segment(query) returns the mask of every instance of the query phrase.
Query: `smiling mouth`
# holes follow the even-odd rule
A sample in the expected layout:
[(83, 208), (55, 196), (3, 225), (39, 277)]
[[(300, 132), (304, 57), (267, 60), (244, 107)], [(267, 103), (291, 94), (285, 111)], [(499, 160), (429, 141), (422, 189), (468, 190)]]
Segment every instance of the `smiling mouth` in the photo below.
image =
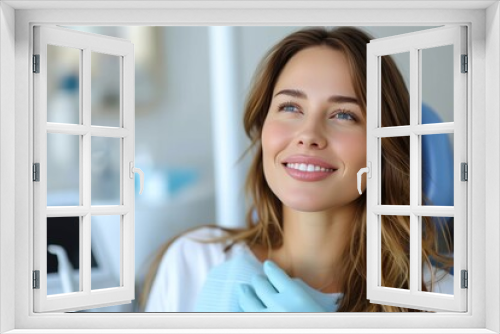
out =
[(316, 173), (320, 172), (326, 173), (324, 172), (330, 173), (336, 171), (336, 169), (332, 168), (326, 168), (312, 164), (298, 163), (284, 163), (283, 165), (288, 168), (295, 170), (297, 170), (303, 172)]

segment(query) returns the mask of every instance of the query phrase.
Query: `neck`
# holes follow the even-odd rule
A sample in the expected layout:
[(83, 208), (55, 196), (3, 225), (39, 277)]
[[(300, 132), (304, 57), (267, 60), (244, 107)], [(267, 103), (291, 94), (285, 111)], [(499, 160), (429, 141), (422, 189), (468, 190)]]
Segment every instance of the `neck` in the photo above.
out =
[(354, 220), (354, 207), (347, 207), (326, 212), (300, 212), (284, 206), (283, 211), (283, 222), (284, 238), (283, 245), (272, 253), (272, 259), (292, 277), (298, 277), (315, 289), (325, 292), (340, 292), (340, 277), (344, 260), (342, 256), (349, 242)]

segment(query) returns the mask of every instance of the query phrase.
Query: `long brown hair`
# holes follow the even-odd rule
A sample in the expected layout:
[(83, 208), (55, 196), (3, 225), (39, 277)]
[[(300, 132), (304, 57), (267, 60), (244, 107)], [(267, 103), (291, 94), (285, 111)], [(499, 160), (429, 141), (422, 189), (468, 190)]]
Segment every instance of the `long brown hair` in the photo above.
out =
[[(366, 116), (366, 46), (372, 38), (361, 30), (350, 27), (343, 27), (329, 30), (323, 28), (308, 28), (292, 33), (275, 45), (261, 62), (253, 80), (251, 88), (245, 104), (244, 117), (244, 128), (251, 141), (251, 145), (247, 152), (252, 151), (254, 156), (246, 181), (246, 189), (252, 202), (246, 216), (246, 228), (238, 229), (225, 229), (227, 236), (209, 241), (216, 242), (231, 240), (233, 245), (238, 242), (245, 242), (251, 247), (257, 245), (265, 247), (269, 252), (281, 246), (283, 242), (283, 220), (282, 203), (270, 189), (264, 177), (261, 138), (262, 129), (272, 98), (272, 93), (279, 75), (288, 61), (301, 50), (315, 46), (327, 46), (344, 54), (348, 62), (356, 96)], [(344, 251), (341, 288), (344, 294), (339, 303), (338, 312), (402, 312), (414, 310), (370, 303), (366, 298), (366, 191), (355, 202), (356, 212), (348, 245)], [(381, 234), (382, 246), (382, 286), (409, 289), (409, 273), (410, 225), (408, 216), (382, 216)], [(409, 137), (404, 137), (382, 138), (382, 204), (391, 205), (409, 205)], [(402, 77), (390, 55), (382, 58), (382, 126), (409, 125), (409, 95)], [(436, 225), (429, 217), (422, 217), (422, 261), (431, 268), (431, 257), (446, 270), (452, 265), (452, 259), (440, 254), (438, 248), (438, 237)], [(142, 302), (144, 304), (152, 284), (153, 278), (163, 254), (168, 249), (168, 244), (159, 253), (146, 280)], [(447, 250), (451, 252), (450, 237), (445, 224), (439, 224), (443, 229)], [(436, 280), (432, 274), (431, 291)], [(422, 290), (427, 291), (426, 283), (422, 282)]]

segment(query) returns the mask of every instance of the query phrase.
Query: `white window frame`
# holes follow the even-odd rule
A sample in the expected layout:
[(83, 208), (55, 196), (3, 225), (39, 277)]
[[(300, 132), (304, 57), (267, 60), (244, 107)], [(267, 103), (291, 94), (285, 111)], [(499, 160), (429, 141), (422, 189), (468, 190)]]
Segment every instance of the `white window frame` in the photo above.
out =
[[(130, 333), (146, 333), (148, 328), (165, 329), (161, 332), (176, 332), (176, 328), (191, 328), (190, 332), (201, 333), (212, 327), (214, 332), (236, 332), (235, 328), (252, 328), (254, 332), (279, 332), (284, 328), (303, 328), (299, 332), (340, 332), (342, 328), (358, 328), (360, 333), (387, 333), (389, 328), (398, 333), (414, 333), (416, 327), (423, 333), (445, 333), (462, 331), (468, 333), (500, 333), (499, 262), (498, 256), (484, 256), (488, 254), (499, 254), (500, 234), (498, 223), (500, 219), (500, 177), (498, 170), (500, 159), (499, 113), (500, 103), (497, 93), (500, 89), (500, 12), (497, 1), (465, 1), (401, 2), (369, 1), (352, 2), (344, 1), (316, 1), (222, 2), (210, 1), (120, 2), (131, 9), (101, 10), (118, 6), (114, 1), (51, 2), (43, 1), (5, 1), (0, 4), (0, 68), (2, 72), (0, 84), (0, 178), (2, 185), (0, 192), (0, 298), (0, 332), (35, 333), (48, 329), (68, 333), (84, 328), (93, 333), (108, 332), (112, 329), (125, 329)], [(378, 314), (364, 313), (342, 314), (275, 314), (267, 316), (256, 314), (60, 314), (34, 314), (31, 285), (32, 253), (32, 190), (30, 181), (33, 125), (29, 100), (33, 90), (29, 72), (31, 61), (31, 27), (35, 24), (90, 25), (124, 25), (133, 24), (156, 25), (307, 25), (401, 25), (408, 25), (466, 24), (469, 28), (470, 58), (468, 131), (471, 135), (468, 144), (470, 156), (469, 174), (474, 181), (469, 188), (468, 233), (471, 239), (468, 249), (469, 287), (468, 291), (469, 311), (465, 313), (407, 314)]]
[[(367, 45), (367, 162), (371, 175), (367, 181), (367, 298), (373, 303), (436, 311), (442, 310), (464, 312), (467, 308), (467, 289), (461, 289), (461, 270), (467, 270), (467, 237), (466, 233), (467, 221), (467, 185), (475, 181), (470, 178), (468, 182), (461, 181), (460, 172), (461, 163), (467, 163), (467, 135), (466, 126), (467, 104), (467, 77), (472, 72), (462, 73), (461, 56), (467, 54), (466, 26), (449, 25), (441, 27), (373, 40)], [(453, 277), (453, 294), (440, 294), (421, 291), (423, 265), (421, 256), (422, 252), (422, 216), (437, 217), (454, 217), (453, 230), (453, 262), (455, 273)], [(454, 133), (454, 163), (454, 205), (450, 206), (422, 205), (421, 135)], [(440, 47), (446, 45), (453, 48), (451, 60), (453, 77), (453, 121), (434, 124), (422, 124), (422, 83), (422, 50)], [(381, 286), (382, 269), (381, 262), (381, 224), (383, 215), (401, 215), (409, 217), (410, 225), (410, 289), (399, 289)], [(409, 125), (382, 127), (382, 103), (381, 98), (382, 86), (382, 68), (381, 57), (394, 54), (409, 53), (410, 74)], [(410, 174), (409, 205), (383, 205), (381, 196), (383, 184), (381, 173), (382, 155), (381, 139), (398, 136), (407, 136), (410, 142), (409, 152)]]
[[(34, 26), (34, 53), (39, 55), (39, 73), (33, 74), (34, 92), (34, 161), (40, 165), (39, 180), (33, 184), (34, 200), (34, 269), (39, 271), (40, 283), (38, 289), (34, 289), (34, 312), (65, 311), (88, 309), (105, 305), (113, 305), (129, 303), (135, 298), (134, 235), (135, 198), (133, 172), (135, 153), (135, 76), (134, 45), (127, 40), (45, 25)], [(79, 243), (80, 247), (79, 285), (78, 292), (47, 295), (47, 221), (48, 217), (80, 217)], [(69, 124), (48, 122), (47, 97), (47, 45), (72, 48), (80, 53), (80, 86), (79, 93), (80, 99), (79, 124)], [(47, 206), (47, 137), (48, 133), (55, 134), (78, 135), (80, 155), (79, 206)], [(120, 217), (120, 266), (120, 286), (104, 289), (92, 289), (91, 283), (93, 274), (91, 268), (91, 224), (92, 216), (113, 215)], [(115, 56), (119, 63), (119, 84), (120, 98), (118, 127), (94, 126), (91, 117), (91, 60), (93, 52)], [(91, 142), (94, 137), (105, 137), (119, 139), (120, 175), (119, 180), (120, 198), (118, 205), (92, 205), (91, 184)]]

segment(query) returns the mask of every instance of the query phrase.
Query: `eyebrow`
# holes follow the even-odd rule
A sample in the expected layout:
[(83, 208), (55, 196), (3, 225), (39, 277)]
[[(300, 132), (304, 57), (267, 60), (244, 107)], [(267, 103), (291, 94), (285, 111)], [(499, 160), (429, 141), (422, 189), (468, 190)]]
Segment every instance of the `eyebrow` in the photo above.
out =
[[(358, 100), (356, 98), (347, 96), (339, 95), (333, 95), (328, 98), (329, 103), (330, 102), (337, 103), (350, 103), (359, 104)], [(303, 91), (295, 89), (284, 89), (273, 96), (275, 97), (281, 94), (287, 95), (298, 98), (307, 99), (307, 96)]]

